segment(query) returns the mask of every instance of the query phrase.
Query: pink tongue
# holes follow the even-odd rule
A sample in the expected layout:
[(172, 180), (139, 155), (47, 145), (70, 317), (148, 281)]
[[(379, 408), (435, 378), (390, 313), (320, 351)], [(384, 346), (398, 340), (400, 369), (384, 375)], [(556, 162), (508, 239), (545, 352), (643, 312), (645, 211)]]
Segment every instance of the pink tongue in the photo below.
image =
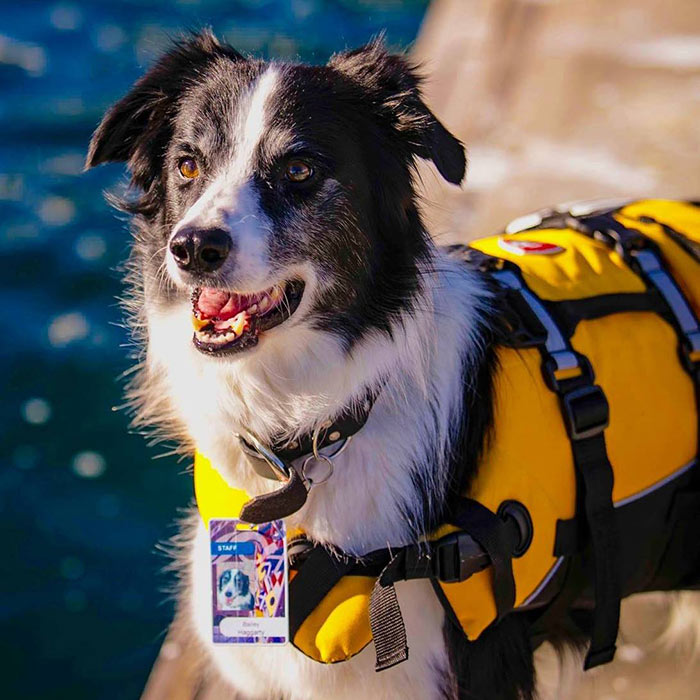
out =
[(226, 291), (208, 288), (203, 288), (199, 296), (197, 303), (197, 309), (204, 317), (213, 317), (217, 315), (221, 309), (225, 307), (230, 300), (231, 295)]
[(197, 308), (202, 319), (208, 319), (216, 317), (220, 320), (227, 320), (233, 317), (248, 306), (248, 297), (245, 295), (234, 294), (221, 290), (209, 288), (202, 288), (197, 304)]

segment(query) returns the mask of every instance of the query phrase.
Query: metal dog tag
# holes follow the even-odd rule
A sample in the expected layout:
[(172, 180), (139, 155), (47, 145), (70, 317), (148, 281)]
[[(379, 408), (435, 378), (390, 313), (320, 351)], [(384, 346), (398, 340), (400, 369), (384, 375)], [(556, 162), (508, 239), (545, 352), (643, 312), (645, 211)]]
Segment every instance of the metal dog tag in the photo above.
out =
[(234, 519), (213, 519), (209, 521), (213, 624), (213, 642), (219, 644), (269, 644), (278, 645), (287, 643), (289, 634), (287, 550), (285, 524), (280, 520), (253, 525)]

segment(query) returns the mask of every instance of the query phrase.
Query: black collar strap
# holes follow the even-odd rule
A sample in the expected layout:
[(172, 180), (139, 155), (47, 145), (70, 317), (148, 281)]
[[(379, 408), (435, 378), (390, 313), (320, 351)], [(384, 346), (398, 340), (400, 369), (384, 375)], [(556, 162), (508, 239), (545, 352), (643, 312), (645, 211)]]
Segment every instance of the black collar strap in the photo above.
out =
[[(321, 483), (331, 476), (333, 467), (332, 458), (342, 451), (350, 438), (365, 425), (377, 395), (368, 391), (360, 407), (346, 408), (336, 419), (320, 426), (314, 433), (306, 434), (294, 442), (285, 445), (281, 440), (273, 441), (272, 447), (268, 447), (251, 434), (238, 435), (240, 444), (252, 467), (260, 476), (284, 483), (282, 487), (272, 492), (252, 498), (241, 507), (240, 518), (246, 522), (259, 523), (284, 518), (300, 510), (306, 501), (309, 490), (315, 483)], [(306, 463), (312, 457), (327, 463), (329, 470), (322, 480), (313, 482), (305, 473)], [(333, 455), (325, 456), (318, 451), (334, 444), (340, 445)], [(294, 467), (293, 462), (302, 457), (307, 457), (301, 467)]]
[[(273, 439), (269, 446), (263, 445), (251, 435), (238, 435), (241, 448), (248, 458), (251, 466), (258, 475), (271, 480), (282, 481), (288, 479), (291, 462), (313, 454), (331, 445), (341, 445), (360, 430), (366, 423), (379, 392), (368, 391), (360, 405), (347, 407), (333, 420), (320, 424), (314, 445), (315, 433), (310, 431), (292, 442), (282, 438)], [(272, 466), (277, 461), (279, 466)]]

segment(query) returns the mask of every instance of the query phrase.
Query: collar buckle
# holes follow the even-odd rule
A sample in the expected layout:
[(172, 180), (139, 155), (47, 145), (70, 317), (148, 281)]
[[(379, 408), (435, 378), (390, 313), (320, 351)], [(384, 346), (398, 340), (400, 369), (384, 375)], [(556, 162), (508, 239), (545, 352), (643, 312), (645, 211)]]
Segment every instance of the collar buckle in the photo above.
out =
[(265, 478), (273, 478), (281, 482), (287, 482), (291, 477), (291, 467), (276, 455), (274, 451), (261, 442), (250, 430), (245, 430), (237, 435), (243, 451), (252, 458), (251, 463), (257, 473)]

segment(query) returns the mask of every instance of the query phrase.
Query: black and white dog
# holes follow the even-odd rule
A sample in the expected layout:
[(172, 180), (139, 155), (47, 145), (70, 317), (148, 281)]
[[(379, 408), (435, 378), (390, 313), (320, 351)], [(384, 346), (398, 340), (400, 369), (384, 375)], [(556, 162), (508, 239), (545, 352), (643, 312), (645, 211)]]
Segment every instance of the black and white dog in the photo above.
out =
[[(252, 61), (204, 32), (175, 46), (107, 113), (92, 139), (86, 165), (127, 161), (140, 196), (121, 204), (134, 214), (135, 234), (130, 276), (133, 289), (128, 305), (136, 332), (146, 343), (140, 379), (130, 387), (138, 424), (154, 424), (190, 454), (195, 446), (210, 458), (230, 484), (257, 495), (270, 489), (270, 482), (253, 473), (234, 434), (248, 428), (263, 440), (306, 433), (382, 386), (367, 423), (336, 462), (332, 479), (311, 491), (305, 507), (289, 520), (315, 540), (358, 555), (380, 548), (413, 542), (436, 526), (457, 464), (461, 483), (469, 482), (491, 417), (492, 349), (488, 292), (469, 271), (436, 249), (420, 220), (414, 184), (416, 158), (431, 160), (445, 180), (459, 185), (465, 173), (465, 151), (422, 102), (417, 71), (404, 57), (389, 54), (380, 42), (334, 56), (326, 67)], [(412, 650), (409, 661), (381, 673), (374, 672), (374, 653), (369, 649), (347, 662), (326, 666), (308, 659), (291, 646), (279, 649), (212, 646), (208, 537), (196, 512), (188, 529), (181, 604), (205, 654), (230, 685), (249, 698), (532, 698), (535, 682), (531, 647), (524, 625), (512, 615), (468, 645), (450, 626), (428, 580), (396, 585)]]

